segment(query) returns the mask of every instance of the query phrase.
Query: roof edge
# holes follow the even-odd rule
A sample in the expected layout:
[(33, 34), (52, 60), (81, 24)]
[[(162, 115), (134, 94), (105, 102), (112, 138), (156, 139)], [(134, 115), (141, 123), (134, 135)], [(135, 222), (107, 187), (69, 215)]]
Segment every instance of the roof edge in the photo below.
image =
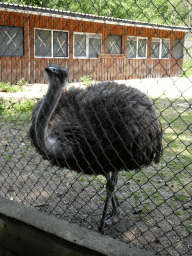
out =
[(144, 21), (139, 21), (123, 19), (108, 17), (104, 16), (100, 16), (75, 12), (61, 10), (41, 7), (36, 7), (32, 6), (7, 3), (0, 2), (0, 10), (3, 11), (9, 11), (23, 13), (39, 15), (39, 14), (43, 16), (49, 16), (62, 18), (79, 20), (93, 22), (110, 24), (126, 26), (132, 26), (149, 28), (153, 29), (170, 30), (188, 32), (192, 32), (192, 28), (190, 27), (179, 26), (162, 24), (143, 22)]

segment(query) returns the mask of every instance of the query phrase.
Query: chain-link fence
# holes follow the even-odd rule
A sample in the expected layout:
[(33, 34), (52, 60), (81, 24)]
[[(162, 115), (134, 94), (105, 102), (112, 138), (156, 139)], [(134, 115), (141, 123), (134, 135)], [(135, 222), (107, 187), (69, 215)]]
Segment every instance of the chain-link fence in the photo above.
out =
[[(164, 255), (192, 255), (192, 206), (191, 202), (192, 184), (191, 180), (192, 176), (192, 115), (191, 106), (192, 102), (191, 24), (191, 1), (168, 0), (162, 1), (157, 0), (137, 1), (130, 0), (98, 1), (80, 0), (72, 1), (20, 1), (0, 4), (0, 98), (0, 135), (1, 141), (0, 154), (0, 195), (36, 208), (64, 219), (81, 225), (98, 232), (101, 222), (103, 211), (107, 214), (104, 220), (103, 229), (104, 234), (141, 247), (145, 247)], [(47, 77), (45, 70), (52, 62), (69, 70), (69, 83), (54, 111), (54, 101), (45, 104), (43, 112), (36, 109), (33, 120), (34, 127), (30, 131), (32, 112), (36, 103), (47, 92), (47, 81), (54, 81), (52, 71), (47, 70)], [(145, 166), (161, 153), (161, 132), (150, 100), (136, 90), (138, 89), (150, 97), (156, 109), (157, 116), (162, 125), (164, 153), (159, 163), (152, 162), (149, 166)], [(116, 80), (116, 84), (104, 83), (99, 82)], [(54, 93), (49, 99), (59, 97), (54, 88)], [(57, 147), (51, 153), (46, 147)], [(111, 199), (107, 210), (106, 199)], [(44, 144), (46, 136), (51, 138)], [(55, 161), (54, 165), (50, 164), (50, 159)], [(49, 134), (45, 136), (42, 129)], [(108, 171), (113, 173), (109, 178)], [(34, 138), (32, 144), (29, 137)]]

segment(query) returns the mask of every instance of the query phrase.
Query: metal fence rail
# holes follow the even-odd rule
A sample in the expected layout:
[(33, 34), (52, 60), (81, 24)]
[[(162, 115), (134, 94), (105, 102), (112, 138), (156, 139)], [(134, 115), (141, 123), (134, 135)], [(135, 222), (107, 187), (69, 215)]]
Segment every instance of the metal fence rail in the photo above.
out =
[[(141, 247), (145, 247), (162, 255), (192, 255), (192, 206), (191, 202), (192, 184), (192, 144), (191, 125), (192, 115), (191, 106), (192, 102), (191, 35), (191, 1), (150, 1), (141, 2), (116, 0), (109, 3), (105, 1), (65, 1), (61, 3), (55, 0), (51, 3), (27, 1), (0, 3), (0, 117), (0, 195), (36, 208), (82, 226), (98, 231), (109, 187), (108, 176), (104, 174), (108, 170), (103, 162), (103, 158), (111, 168), (118, 171), (118, 182), (115, 189), (116, 196), (119, 202), (117, 213), (112, 220), (107, 222), (104, 228), (104, 234)], [(80, 123), (90, 128), (79, 138), (72, 159), (78, 159), (73, 168), (68, 163), (63, 169), (42, 158), (31, 143), (29, 134), (32, 112), (37, 101), (46, 93), (48, 79), (45, 70), (52, 62), (69, 70), (67, 93), (74, 85), (75, 97), (80, 100), (73, 106), (66, 102), (66, 108), (71, 109), (65, 121), (65, 130), (73, 138), (79, 132)], [(130, 119), (130, 126), (124, 121), (125, 115), (120, 112), (119, 102), (123, 100), (130, 85), (148, 95), (156, 109), (157, 116), (162, 125), (163, 135), (163, 155), (159, 163), (143, 167), (142, 160), (136, 159), (136, 153), (130, 158), (130, 152), (126, 151), (129, 145), (123, 135), (135, 123), (146, 117), (146, 113), (150, 107), (135, 118)], [(104, 89), (99, 94), (86, 94), (82, 92), (91, 90), (91, 84), (97, 88), (101, 86), (99, 82), (115, 80), (117, 84), (124, 84), (124, 89), (113, 89), (109, 95)], [(140, 102), (145, 101), (144, 96), (143, 98), (131, 99), (123, 109), (129, 108), (129, 115), (139, 112)], [(155, 139), (149, 144), (139, 147), (136, 142), (135, 147), (141, 151), (142, 157), (147, 156), (150, 163), (150, 157), (145, 149), (151, 146)], [(138, 125), (137, 129), (143, 129), (137, 138), (138, 144), (148, 131), (148, 127)], [(69, 125), (71, 118), (81, 119), (84, 109), (89, 104), (89, 108), (82, 119), (75, 124), (75, 128)], [(90, 150), (81, 152), (82, 160), (77, 156), (85, 144)], [(108, 211), (113, 210), (116, 200), (114, 196)], [(135, 162), (138, 168), (133, 168), (127, 163)], [(122, 132), (115, 130), (119, 121)], [(106, 97), (109, 107), (102, 105)], [(71, 100), (70, 93), (62, 99)], [(124, 161), (120, 169), (119, 158)], [(84, 169), (81, 161), (88, 163)], [(75, 172), (78, 165), (82, 172)], [(92, 106), (95, 97), (98, 103)], [(127, 161), (123, 156), (123, 152), (127, 154)], [(117, 182), (114, 176), (112, 184)], [(83, 173), (89, 169), (89, 174)], [(88, 119), (91, 111), (92, 117)], [(129, 92), (131, 98), (133, 92)]]

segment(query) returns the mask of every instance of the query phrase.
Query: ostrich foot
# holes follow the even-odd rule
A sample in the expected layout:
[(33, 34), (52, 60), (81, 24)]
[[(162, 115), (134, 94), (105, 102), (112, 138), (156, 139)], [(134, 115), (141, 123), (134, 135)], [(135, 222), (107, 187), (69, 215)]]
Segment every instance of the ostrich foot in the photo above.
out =
[(102, 234), (104, 234), (104, 227), (107, 226), (111, 226), (115, 224), (120, 220), (121, 209), (122, 208), (118, 207), (117, 208), (112, 210), (111, 212), (107, 214), (105, 218), (101, 220), (101, 223), (98, 229), (98, 231)]
[(114, 224), (118, 222), (120, 218), (121, 211), (120, 204), (116, 195), (113, 195), (111, 199), (113, 208), (111, 212), (108, 214), (107, 215), (104, 221), (106, 225), (108, 225), (109, 226)]
[(118, 208), (112, 210), (111, 213), (107, 214), (106, 219), (105, 217), (104, 223), (108, 226), (109, 226), (113, 225), (119, 221), (121, 212), (120, 207), (116, 207)]

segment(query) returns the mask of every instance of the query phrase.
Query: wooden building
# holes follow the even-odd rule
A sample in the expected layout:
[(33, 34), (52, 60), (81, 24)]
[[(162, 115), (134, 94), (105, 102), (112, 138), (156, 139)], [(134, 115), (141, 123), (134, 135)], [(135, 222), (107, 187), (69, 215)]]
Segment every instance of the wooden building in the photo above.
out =
[(50, 63), (55, 63), (67, 67), (70, 72), (69, 82), (73, 82), (80, 81), (81, 76), (88, 75), (93, 79), (99, 81), (108, 80), (121, 80), (139, 78), (164, 77), (171, 76), (178, 76), (182, 73), (184, 36), (187, 31), (191, 28), (164, 25), (105, 17), (70, 12), (45, 8), (41, 8), (4, 3), (0, 3), (0, 80), (5, 82), (9, 81), (15, 83), (24, 77), (27, 82), (34, 83), (45, 83), (44, 70)]

